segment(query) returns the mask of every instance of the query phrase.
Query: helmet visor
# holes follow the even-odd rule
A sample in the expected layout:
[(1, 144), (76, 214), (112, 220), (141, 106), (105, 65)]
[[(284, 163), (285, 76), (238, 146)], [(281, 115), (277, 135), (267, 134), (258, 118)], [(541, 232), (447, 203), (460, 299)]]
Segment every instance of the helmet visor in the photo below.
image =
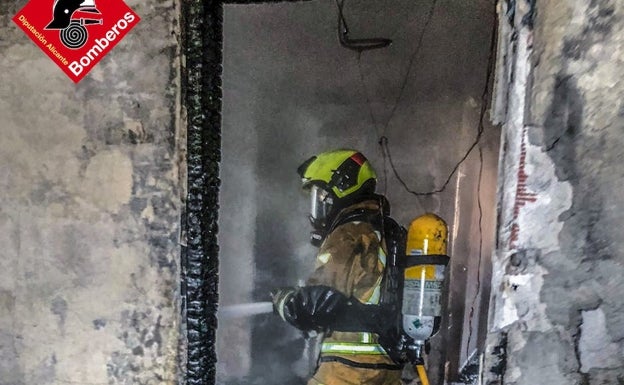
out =
[(322, 221), (327, 218), (333, 202), (329, 192), (320, 187), (316, 185), (312, 185), (310, 189), (310, 194), (311, 204), (310, 215), (313, 222), (318, 222)]

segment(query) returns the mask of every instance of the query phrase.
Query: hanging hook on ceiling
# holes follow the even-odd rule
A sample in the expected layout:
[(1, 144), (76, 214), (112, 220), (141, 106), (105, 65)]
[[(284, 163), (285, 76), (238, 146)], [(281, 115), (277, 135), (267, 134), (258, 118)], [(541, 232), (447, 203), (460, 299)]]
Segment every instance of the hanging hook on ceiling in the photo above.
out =
[(349, 31), (343, 11), (344, 4), (346, 0), (335, 0), (338, 10), (338, 35), (340, 44), (344, 47), (360, 53), (367, 50), (382, 48), (389, 46), (392, 42), (392, 40), (385, 38), (363, 38), (353, 39), (349, 37)]

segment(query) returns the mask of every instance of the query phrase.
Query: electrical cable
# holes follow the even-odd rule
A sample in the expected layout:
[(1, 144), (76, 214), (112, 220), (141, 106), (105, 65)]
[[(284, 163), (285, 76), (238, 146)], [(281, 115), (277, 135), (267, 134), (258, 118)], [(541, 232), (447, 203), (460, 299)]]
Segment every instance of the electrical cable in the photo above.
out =
[(363, 90), (368, 108), (369, 116), (370, 117), (373, 129), (375, 132), (375, 137), (379, 137), (381, 136), (378, 128), (378, 124), (375, 118), (370, 99), (368, 91), (366, 87), (366, 84), (364, 80), (364, 76), (361, 64), (361, 51), (357, 56), (357, 64), (359, 75), (360, 83), (363, 89)]
[[(492, 31), (486, 75), (485, 83), (481, 97), (481, 102), (479, 120), (477, 134), (473, 142), (459, 161), (453, 168), (444, 183), (441, 187), (432, 191), (424, 192), (418, 192), (409, 188), (398, 172), (393, 160), (388, 144), (388, 138), (384, 135), (379, 138), (379, 143), (384, 153), (388, 158), (390, 164), (394, 175), (406, 191), (416, 196), (428, 196), (443, 192), (446, 188), (454, 175), (473, 150), (479, 143), (482, 137), (484, 130), (484, 124), (488, 103), (488, 93), (491, 77), (493, 71), (494, 57), (494, 51), (496, 39), (495, 23)], [(398, 105), (399, 100), (396, 101)], [(385, 127), (383, 132), (385, 134)]]
[[(378, 125), (375, 119), (370, 100), (365, 86), (364, 77), (361, 65), (361, 51), (357, 57), (357, 61), (360, 78), (365, 94), (371, 120), (384, 160), (384, 175), (387, 175), (386, 158), (390, 164), (393, 174), (406, 191), (416, 196), (430, 196), (444, 191), (459, 168), (478, 144), (480, 142), (484, 129), (484, 122), (488, 103), (488, 92), (493, 66), (494, 51), (496, 34), (494, 29), (491, 35), (491, 39), (488, 62), (487, 66), (485, 83), (481, 99), (481, 106), (477, 134), (473, 142), (459, 161), (455, 165), (441, 187), (432, 191), (420, 192), (410, 189), (399, 173), (396, 166), (393, 161), (386, 134), (387, 129), (399, 105), (405, 91), (414, 62), (421, 48), (426, 30), (432, 19), (437, 1), (433, 0), (424, 25), (421, 31), (416, 48), (410, 56), (408, 67), (401, 83), (398, 95), (388, 118), (381, 131), (381, 136), (379, 133)], [(341, 7), (339, 6), (340, 18), (343, 18)], [(385, 185), (387, 189), (387, 177)]]
[[(415, 48), (410, 57), (405, 75), (403, 76), (397, 97), (391, 110), (389, 116), (384, 125), (380, 135), (377, 122), (374, 116), (369, 96), (365, 86), (364, 77), (361, 65), (361, 52), (358, 53), (357, 62), (361, 84), (364, 91), (371, 120), (375, 134), (382, 152), (384, 167), (384, 194), (387, 187), (387, 160), (390, 164), (394, 175), (407, 192), (417, 196), (432, 195), (444, 191), (444, 190), (459, 167), (478, 143), (482, 134), (484, 110), (484, 106), (482, 106), (482, 110), (477, 138), (460, 161), (453, 169), (442, 188), (428, 192), (418, 192), (409, 188), (406, 183), (400, 175), (393, 161), (388, 144), (388, 139), (386, 135), (387, 128), (392, 120), (406, 89), (411, 71), (416, 58), (421, 49), (424, 39), (425, 33), (433, 17), (437, 0), (433, 0), (430, 7), (424, 24), (420, 34)], [(339, 20), (343, 20), (344, 26), (344, 17), (342, 13), (342, 7), (343, 3), (336, 1), (339, 13)], [(490, 71), (488, 69), (488, 78), (485, 84), (489, 84), (489, 75)]]
[(385, 137), (386, 130), (396, 111), (398, 107), (405, 91), (413, 65), (414, 61), (421, 49), (424, 37), (426, 30), (432, 19), (437, 1), (438, 0), (433, 0), (424, 24), (419, 37), (416, 47), (414, 51), (410, 57), (407, 70), (403, 78), (401, 86), (398, 93), (397, 98), (391, 111), (390, 115), (383, 128), (382, 133)]
[[(364, 80), (364, 76), (361, 64), (361, 51), (357, 56), (357, 65), (360, 79), (360, 83), (364, 94), (365, 95), (366, 103), (374, 132), (376, 138), (380, 137), (380, 133), (378, 128), (378, 124), (375, 118), (366, 84)], [(382, 152), (383, 166), (383, 195), (386, 196), (387, 194), (388, 179), (387, 160), (386, 156)]]
[[(375, 132), (375, 136), (378, 140), (381, 150), (383, 159), (384, 189), (384, 196), (387, 192), (387, 176), (388, 172), (387, 167), (387, 160), (389, 160), (395, 175), (408, 192), (409, 189), (398, 173), (392, 162), (387, 145), (387, 137), (385, 136), (386, 130), (392, 119), (400, 103), (407, 85), (408, 81), (415, 59), (420, 51), (426, 30), (432, 19), (437, 1), (433, 0), (422, 29), (415, 49), (411, 55), (408, 64), (407, 70), (404, 76), (396, 99), (393, 107), (380, 135), (378, 124), (375, 118), (368, 91), (367, 91), (361, 64), (361, 50), (357, 56), (357, 63), (360, 80), (365, 96), (373, 128)], [(339, 12), (339, 21), (342, 21), (344, 28), (348, 31), (345, 19), (343, 13), (344, 0), (340, 3), (336, 0), (336, 4)], [(385, 138), (385, 148), (382, 144), (383, 138)]]

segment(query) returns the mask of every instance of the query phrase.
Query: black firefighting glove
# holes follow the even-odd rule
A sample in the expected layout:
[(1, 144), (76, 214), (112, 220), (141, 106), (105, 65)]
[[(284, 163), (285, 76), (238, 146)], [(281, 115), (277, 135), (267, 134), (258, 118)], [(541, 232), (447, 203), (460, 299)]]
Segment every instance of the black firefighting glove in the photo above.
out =
[(272, 294), (275, 311), (286, 321), (301, 330), (306, 331), (326, 331), (331, 330), (336, 331), (369, 332), (385, 334), (388, 327), (394, 324), (395, 316), (391, 314), (383, 306), (363, 304), (353, 297), (349, 298), (339, 291), (330, 287), (321, 285), (296, 288), (279, 289)]
[(278, 315), (287, 322), (299, 329), (305, 331), (323, 331), (329, 329), (335, 316), (348, 302), (348, 298), (340, 292), (330, 287), (318, 285), (320, 286), (308, 286), (304, 287), (279, 289), (272, 293), (274, 309)]

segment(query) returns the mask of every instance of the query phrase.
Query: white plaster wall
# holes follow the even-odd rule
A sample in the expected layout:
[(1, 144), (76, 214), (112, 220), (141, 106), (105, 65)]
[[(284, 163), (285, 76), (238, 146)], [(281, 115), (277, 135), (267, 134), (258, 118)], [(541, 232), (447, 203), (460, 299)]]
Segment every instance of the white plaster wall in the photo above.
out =
[(77, 86), (9, 20), (26, 2), (0, 1), (0, 235), (0, 385), (45, 384), (173, 384), (178, 382), (179, 299), (179, 226), (184, 186), (179, 173), (185, 166), (179, 162), (180, 146), (177, 116), (178, 20), (176, 3), (163, 1), (127, 2), (144, 19)]

